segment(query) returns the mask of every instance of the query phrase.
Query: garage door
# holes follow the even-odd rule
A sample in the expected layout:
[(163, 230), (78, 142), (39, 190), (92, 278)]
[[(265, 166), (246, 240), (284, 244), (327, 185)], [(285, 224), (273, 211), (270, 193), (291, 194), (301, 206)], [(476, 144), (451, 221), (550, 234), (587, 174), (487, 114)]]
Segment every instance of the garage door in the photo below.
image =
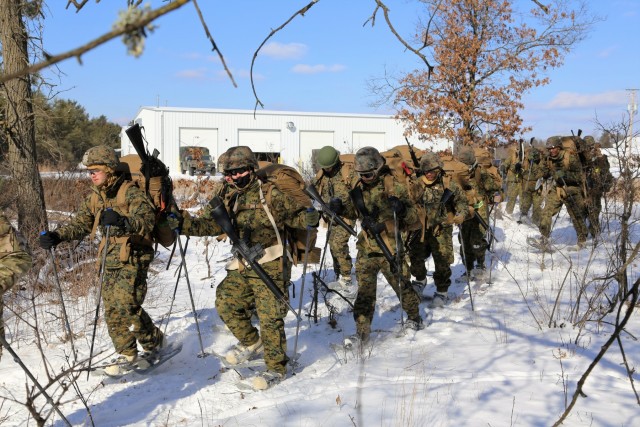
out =
[(281, 152), (281, 132), (278, 130), (238, 130), (238, 145), (248, 146), (255, 152)]
[(300, 161), (302, 167), (312, 166), (313, 152), (325, 146), (334, 146), (334, 132), (330, 131), (300, 131)]
[(354, 151), (366, 146), (371, 146), (376, 148), (380, 151), (384, 151), (385, 147), (385, 132), (376, 133), (378, 132), (353, 132), (353, 145)]

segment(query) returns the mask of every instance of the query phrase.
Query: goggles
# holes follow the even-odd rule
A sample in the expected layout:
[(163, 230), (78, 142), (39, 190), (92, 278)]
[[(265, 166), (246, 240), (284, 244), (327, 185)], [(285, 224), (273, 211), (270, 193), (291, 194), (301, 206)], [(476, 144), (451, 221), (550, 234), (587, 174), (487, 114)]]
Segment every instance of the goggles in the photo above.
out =
[(251, 170), (251, 168), (247, 167), (240, 167), (242, 168), (238, 168), (226, 170), (225, 169), (224, 174), (225, 176), (229, 176), (240, 175), (246, 172)]
[(361, 178), (366, 179), (371, 179), (375, 177), (376, 171), (372, 171), (374, 170), (370, 171), (365, 171), (361, 172), (359, 171), (357, 172)]

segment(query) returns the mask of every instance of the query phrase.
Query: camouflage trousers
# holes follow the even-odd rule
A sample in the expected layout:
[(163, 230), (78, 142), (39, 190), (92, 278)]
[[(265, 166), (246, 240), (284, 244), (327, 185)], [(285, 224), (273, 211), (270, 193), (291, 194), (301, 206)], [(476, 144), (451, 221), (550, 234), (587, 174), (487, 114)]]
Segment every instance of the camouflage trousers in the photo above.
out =
[(541, 190), (535, 190), (535, 181), (534, 183), (523, 186), (520, 202), (520, 211), (522, 217), (527, 216), (530, 210), (532, 209), (531, 221), (535, 224), (539, 224), (542, 214), (542, 205), (543, 199)]
[(453, 228), (450, 224), (441, 228), (435, 235), (433, 228), (426, 230), (423, 242), (415, 241), (409, 249), (410, 269), (411, 274), (418, 280), (422, 280), (426, 278), (427, 272), (425, 264), (425, 260), (432, 256), (434, 261), (435, 269), (433, 276), (436, 287), (438, 292), (447, 292), (451, 282), (450, 278), (452, 274), (450, 267), (454, 260), (452, 232)]
[[(267, 368), (284, 375), (286, 371), (286, 365), (289, 360), (286, 353), (287, 345), (284, 324), (284, 319), (288, 311), (287, 305), (278, 300), (261, 279), (254, 273), (246, 269), (241, 272), (237, 270), (228, 270), (226, 276), (216, 289), (216, 300), (215, 305), (219, 315), (234, 336), (241, 344), (248, 346), (257, 342), (261, 337), (264, 348), (264, 358)], [(290, 274), (283, 274), (280, 270), (280, 260), (276, 260), (261, 265), (265, 271), (288, 299), (288, 292), (286, 286), (290, 278)], [(260, 331), (253, 325), (251, 320), (254, 309), (257, 314), (260, 326)]]
[(334, 223), (331, 227), (329, 238), (329, 245), (332, 257), (335, 274), (346, 278), (350, 278), (352, 269), (352, 259), (349, 248), (349, 240), (351, 236), (344, 228)]
[[(461, 224), (458, 236), (461, 246), (461, 254), (466, 270), (469, 271), (476, 267), (484, 268), (486, 250), (488, 246), (485, 237), (485, 232), (477, 218), (473, 218), (465, 221)], [(485, 209), (477, 211), (488, 225), (488, 215)]]
[(586, 241), (588, 232), (585, 220), (585, 204), (581, 187), (569, 186), (562, 188), (567, 195), (560, 197), (556, 188), (552, 188), (548, 193), (539, 228), (541, 235), (546, 238), (550, 237), (553, 217), (559, 213), (563, 205), (566, 207), (577, 235), (577, 239), (579, 243)]
[(150, 317), (142, 307), (147, 291), (147, 276), (150, 260), (138, 260), (137, 265), (125, 264), (123, 268), (105, 270), (102, 297), (104, 304), (106, 322), (111, 339), (117, 352), (126, 355), (137, 355), (137, 342), (146, 351), (150, 351), (160, 344), (162, 339), (162, 332), (153, 323)]
[[(375, 309), (377, 288), (378, 281), (377, 276), (380, 271), (400, 298), (400, 288), (398, 284), (398, 275), (392, 272), (389, 263), (381, 253), (370, 253), (360, 250), (357, 255), (356, 262), (356, 275), (358, 283), (358, 292), (354, 305), (353, 314), (356, 325), (356, 332), (365, 339), (369, 337)], [(420, 317), (419, 309), (420, 299), (411, 286), (406, 273), (409, 269), (403, 261), (403, 276), (401, 294), (402, 309), (406, 312), (409, 319), (418, 321)]]
[(600, 223), (600, 216), (602, 209), (602, 201), (603, 193), (596, 190), (592, 188), (589, 198), (585, 215), (588, 219), (589, 223), (589, 230), (592, 234), (592, 237), (596, 237), (596, 235), (600, 232), (601, 228)]
[[(4, 305), (2, 299), (2, 294), (0, 294), (0, 337), (5, 338), (6, 338), (5, 333), (4, 323), (3, 316), (3, 307)], [(0, 343), (0, 357), (2, 354), (2, 346)]]
[(506, 200), (506, 207), (505, 209), (507, 214), (511, 215), (514, 210), (516, 201), (520, 195), (521, 198), (522, 188), (522, 183), (520, 179), (516, 181), (507, 181)]

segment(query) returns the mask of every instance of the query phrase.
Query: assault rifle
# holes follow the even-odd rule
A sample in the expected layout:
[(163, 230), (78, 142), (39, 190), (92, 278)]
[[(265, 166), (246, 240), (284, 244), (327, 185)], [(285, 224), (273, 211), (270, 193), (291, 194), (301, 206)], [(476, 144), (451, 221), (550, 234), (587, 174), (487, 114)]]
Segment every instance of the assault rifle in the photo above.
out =
[(419, 177), (422, 173), (420, 169), (420, 162), (417, 156), (413, 147), (410, 143), (407, 137), (405, 137), (405, 140), (408, 146), (410, 155), (416, 171), (416, 175)]
[(363, 217), (362, 224), (363, 229), (373, 236), (376, 242), (380, 248), (385, 259), (389, 262), (392, 272), (394, 273), (398, 271), (398, 265), (396, 265), (396, 260), (390, 251), (383, 239), (381, 233), (385, 228), (385, 224), (377, 224), (365, 205), (361, 187), (356, 187), (349, 192), (350, 196), (354, 203), (355, 208), (360, 214)]
[(287, 306), (296, 317), (300, 321), (300, 316), (290, 304), (285, 296), (272, 279), (264, 270), (258, 262), (265, 252), (263, 248), (258, 244), (250, 248), (246, 242), (239, 237), (231, 222), (229, 215), (223, 203), (222, 199), (216, 196), (209, 203), (211, 207), (211, 215), (214, 220), (222, 229), (232, 242), (232, 247), (231, 251), (233, 255), (243, 260), (247, 263), (249, 268), (253, 270), (278, 300)]
[(493, 243), (493, 242), (497, 240), (496, 238), (493, 230), (486, 222), (477, 211), (474, 210), (474, 216), (478, 221), (488, 235), (488, 249), (490, 250)]
[(309, 184), (305, 189), (304, 192), (320, 205), (322, 212), (331, 218), (331, 220), (335, 222), (342, 227), (353, 236), (357, 236), (355, 229), (345, 222), (341, 217), (331, 210), (329, 206), (324, 202), (321, 196), (313, 184)]

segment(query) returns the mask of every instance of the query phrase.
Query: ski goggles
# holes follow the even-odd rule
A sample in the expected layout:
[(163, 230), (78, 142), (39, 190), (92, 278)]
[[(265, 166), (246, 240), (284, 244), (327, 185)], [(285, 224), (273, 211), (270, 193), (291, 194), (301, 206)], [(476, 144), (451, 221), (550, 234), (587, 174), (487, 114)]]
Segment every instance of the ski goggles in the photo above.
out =
[(360, 172), (360, 171), (357, 172), (361, 178), (366, 179), (372, 179), (375, 177), (376, 171), (374, 170), (370, 170), (372, 171), (364, 171)]
[(224, 174), (225, 176), (229, 176), (240, 175), (246, 172), (251, 170), (251, 168), (247, 167), (240, 167), (242, 168), (238, 168), (226, 170), (225, 169)]

